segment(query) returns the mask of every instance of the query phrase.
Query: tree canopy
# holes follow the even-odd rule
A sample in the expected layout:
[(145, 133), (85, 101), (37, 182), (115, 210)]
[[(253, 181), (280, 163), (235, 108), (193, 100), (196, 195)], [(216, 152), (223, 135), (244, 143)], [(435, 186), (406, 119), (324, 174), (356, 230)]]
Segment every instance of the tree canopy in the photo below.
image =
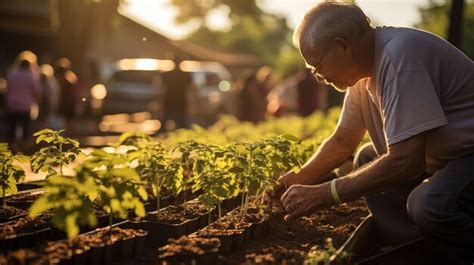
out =
[[(189, 40), (214, 49), (247, 53), (257, 55), (265, 64), (276, 66), (277, 61), (281, 61), (280, 57), (282, 52), (291, 51), (292, 55), (300, 56), (293, 51), (297, 50), (292, 46), (291, 39), (292, 30), (288, 27), (287, 20), (283, 15), (270, 14), (261, 9), (255, 0), (235, 1), (237, 0), (197, 0), (193, 1), (185, 0), (171, 0), (172, 4), (180, 11), (175, 19), (177, 23), (186, 23), (190, 21), (196, 22), (200, 24), (199, 28), (188, 37)], [(228, 11), (228, 18), (231, 25), (225, 30), (213, 30), (207, 22), (211, 12), (219, 9)], [(289, 57), (286, 53), (284, 56)]]
[[(434, 0), (430, 0), (427, 6), (419, 8), (421, 19), (419, 23), (415, 24), (415, 27), (423, 29), (434, 33), (446, 39), (448, 36), (448, 30), (450, 15), (451, 1), (446, 1), (443, 3)], [(463, 36), (461, 48), (466, 55), (473, 59), (474, 57), (474, 1), (468, 1), (464, 7)]]

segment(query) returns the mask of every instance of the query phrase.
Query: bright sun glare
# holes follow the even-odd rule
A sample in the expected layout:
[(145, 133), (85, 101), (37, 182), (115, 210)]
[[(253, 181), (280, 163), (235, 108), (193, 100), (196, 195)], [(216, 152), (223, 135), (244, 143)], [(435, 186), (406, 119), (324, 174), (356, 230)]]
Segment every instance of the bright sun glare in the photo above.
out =
[[(176, 25), (173, 20), (178, 11), (175, 7), (170, 4), (168, 0), (123, 0), (119, 11), (123, 14), (128, 16), (173, 39), (181, 39), (186, 37), (186, 35), (195, 30), (200, 25), (196, 21), (192, 21), (183, 25)], [(428, 0), (408, 0), (386, 1), (360, 0), (356, 1), (361, 7), (372, 19), (375, 24), (410, 27), (420, 18), (417, 9), (420, 5), (426, 4)], [(288, 17), (288, 22), (290, 27), (294, 28), (301, 19), (306, 11), (310, 9), (318, 1), (304, 0), (260, 0), (258, 2), (263, 9), (268, 12), (283, 14)], [(207, 25), (212, 29), (219, 30), (224, 30), (229, 27), (228, 15), (229, 11), (227, 7), (222, 7), (208, 14), (206, 21)]]

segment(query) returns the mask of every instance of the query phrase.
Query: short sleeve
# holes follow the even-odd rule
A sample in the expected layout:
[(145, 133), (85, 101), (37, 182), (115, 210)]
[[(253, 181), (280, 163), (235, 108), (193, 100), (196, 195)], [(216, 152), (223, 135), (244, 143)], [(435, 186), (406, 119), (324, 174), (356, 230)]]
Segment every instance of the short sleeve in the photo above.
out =
[(381, 95), (382, 112), (382, 116), (387, 145), (391, 145), (399, 142), (421, 133), (447, 124), (448, 122), (435, 89), (428, 73), (424, 71), (402, 71), (397, 73), (389, 83), (383, 87)]
[(365, 125), (363, 119), (361, 105), (361, 94), (359, 89), (364, 89), (361, 84), (357, 83), (356, 86), (349, 88), (346, 92), (345, 96), (342, 110), (338, 126), (349, 129), (364, 129)]

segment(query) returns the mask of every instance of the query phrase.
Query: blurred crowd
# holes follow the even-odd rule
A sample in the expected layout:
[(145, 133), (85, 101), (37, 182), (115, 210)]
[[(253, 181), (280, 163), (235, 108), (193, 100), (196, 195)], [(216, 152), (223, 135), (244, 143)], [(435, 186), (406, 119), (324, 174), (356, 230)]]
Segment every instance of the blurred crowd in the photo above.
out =
[(60, 58), (53, 65), (47, 64), (38, 65), (37, 57), (32, 51), (23, 51), (17, 57), (14, 63), (8, 71), (5, 78), (6, 82), (6, 89), (3, 95), (4, 106), (3, 113), (4, 124), (2, 126), (3, 136), (14, 152), (28, 147), (24, 145), (31, 145), (32, 132), (41, 128), (66, 129), (67, 135), (73, 135), (75, 130), (73, 120), (79, 111), (78, 106), (81, 99), (81, 91), (77, 75), (71, 69), (71, 62), (66, 58)]
[(237, 102), (237, 117), (242, 121), (246, 121), (256, 123), (264, 120), (268, 117), (278, 117), (290, 114), (295, 114), (304, 117), (311, 115), (315, 110), (324, 111), (333, 106), (341, 106), (344, 95), (336, 91), (329, 86), (318, 82), (308, 69), (302, 67), (294, 74), (282, 80), (277, 80), (272, 69), (267, 66), (263, 66), (256, 72), (247, 76), (237, 84), (238, 97)]
[[(71, 61), (66, 58), (61, 58), (50, 64), (38, 64), (37, 56), (32, 51), (22, 51), (5, 75), (6, 89), (2, 95), (4, 105), (0, 104), (0, 120), (2, 124), (1, 140), (9, 143), (13, 151), (26, 150), (32, 145), (32, 133), (42, 128), (65, 129), (65, 135), (78, 137), (79, 121), (87, 110), (89, 95), (71, 68)], [(231, 93), (222, 93), (226, 98), (223, 105), (232, 105), (231, 113), (214, 107), (215, 117), (223, 113), (234, 114), (239, 120), (256, 123), (263, 121), (270, 117), (278, 117), (289, 114), (293, 115), (308, 116), (317, 110), (324, 111), (333, 106), (342, 104), (343, 95), (323, 84), (317, 82), (309, 70), (303, 67), (287, 78), (278, 78), (271, 67), (264, 66), (254, 71), (243, 75), (232, 84)], [(159, 117), (162, 123), (160, 132), (181, 128), (188, 128), (191, 122), (197, 122), (190, 115), (197, 106), (202, 109), (212, 109), (211, 106), (199, 106), (211, 103), (215, 92), (207, 92), (210, 101), (204, 103), (196, 100), (199, 94), (207, 90), (196, 85), (191, 72), (183, 70), (178, 66), (171, 70), (159, 73), (160, 84), (165, 90), (163, 101), (148, 95), (146, 101), (164, 105), (162, 109), (163, 113)], [(127, 82), (128, 90), (134, 93), (139, 93), (138, 89)], [(128, 105), (136, 104), (131, 96), (125, 99)], [(176, 56), (174, 64), (179, 66), (183, 60)], [(124, 102), (117, 99), (110, 104), (120, 105)], [(140, 101), (137, 105), (147, 111), (146, 105)], [(212, 84), (221, 84), (219, 80), (206, 80)], [(114, 101), (113, 96), (107, 101)], [(150, 84), (150, 89), (155, 85)]]

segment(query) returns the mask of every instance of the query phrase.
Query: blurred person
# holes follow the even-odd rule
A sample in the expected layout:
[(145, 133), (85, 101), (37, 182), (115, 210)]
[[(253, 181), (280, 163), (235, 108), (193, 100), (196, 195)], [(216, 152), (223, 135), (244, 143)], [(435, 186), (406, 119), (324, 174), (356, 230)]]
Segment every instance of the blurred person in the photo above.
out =
[(50, 128), (57, 129), (54, 121), (57, 114), (59, 98), (59, 91), (58, 84), (54, 76), (54, 70), (52, 66), (48, 64), (44, 64), (40, 66), (40, 84), (41, 90), (39, 104), (39, 114), (38, 119), (41, 123), (41, 128)]
[(76, 74), (71, 70), (71, 63), (69, 59), (65, 58), (60, 58), (56, 63), (56, 68), (54, 71), (54, 75), (59, 88), (59, 94), (58, 115), (63, 118), (65, 124), (64, 128), (66, 129), (65, 133), (68, 135), (74, 135), (76, 134), (74, 121), (77, 116), (78, 103), (80, 99), (80, 90), (78, 82), (78, 78)]
[(165, 86), (164, 105), (164, 115), (163, 120), (165, 124), (165, 130), (171, 130), (177, 128), (188, 128), (188, 114), (189, 108), (188, 95), (194, 86), (192, 77), (189, 72), (184, 72), (179, 65), (183, 62), (180, 57), (176, 56), (174, 60), (175, 66), (173, 70), (165, 73), (162, 76), (162, 82)]
[(326, 106), (325, 97), (326, 96), (325, 89), (326, 89), (325, 85), (318, 82), (309, 69), (303, 69), (296, 74), (297, 82), (296, 87), (297, 91), (298, 111), (301, 116), (305, 117), (310, 115), (316, 110), (325, 110)]
[[(372, 27), (369, 19), (359, 7), (353, 4), (326, 2), (317, 5), (306, 14), (294, 33), (294, 41), (306, 63), (318, 80), (331, 85), (339, 91), (345, 91), (345, 100), (339, 121), (332, 135), (322, 143), (316, 152), (302, 167), (298, 173), (289, 172), (280, 177), (272, 189), (266, 192), (266, 200), (269, 204), (278, 206), (286, 212), (285, 220), (290, 220), (332, 206), (364, 197), (372, 216), (372, 222), (379, 247), (394, 247), (420, 239), (426, 245), (420, 253), (420, 257), (433, 258), (437, 264), (473, 264), (474, 260), (474, 63), (461, 51), (436, 35), (415, 29), (388, 27)], [(331, 180), (327, 178), (328, 173), (348, 160), (358, 148), (354, 160), (355, 170), (348, 174)], [(366, 132), (370, 135), (372, 142), (358, 147)]]
[(263, 95), (267, 95), (271, 91), (275, 84), (275, 80), (272, 68), (268, 66), (262, 66), (257, 70), (256, 74), (256, 78), (260, 92)]
[(238, 99), (237, 103), (238, 107), (238, 119), (242, 121), (247, 121), (255, 123), (259, 122), (264, 120), (265, 116), (266, 108), (266, 99), (261, 91), (255, 74), (252, 74), (247, 77), (243, 81), (240, 86), (240, 89), (238, 93)]
[(31, 137), (31, 133), (30, 129), (31, 125), (31, 120), (34, 109), (37, 105), (40, 93), (40, 86), (37, 73), (36, 59), (36, 55), (28, 50), (19, 54), (12, 69), (7, 75), (6, 82), (7, 82), (6, 101), (6, 107), (8, 127), (7, 138), (9, 144), (14, 152), (18, 151), (18, 147), (16, 142), (18, 138), (17, 132), (17, 128), (20, 128), (22, 132), (22, 140), (26, 145)]
[(267, 98), (270, 92), (275, 86), (275, 81), (273, 71), (269, 66), (261, 66), (257, 71), (255, 75), (259, 95), (255, 97), (255, 101), (256, 100), (262, 101), (260, 103), (255, 105), (254, 113), (256, 120), (261, 121), (265, 119), (267, 112), (269, 102)]

